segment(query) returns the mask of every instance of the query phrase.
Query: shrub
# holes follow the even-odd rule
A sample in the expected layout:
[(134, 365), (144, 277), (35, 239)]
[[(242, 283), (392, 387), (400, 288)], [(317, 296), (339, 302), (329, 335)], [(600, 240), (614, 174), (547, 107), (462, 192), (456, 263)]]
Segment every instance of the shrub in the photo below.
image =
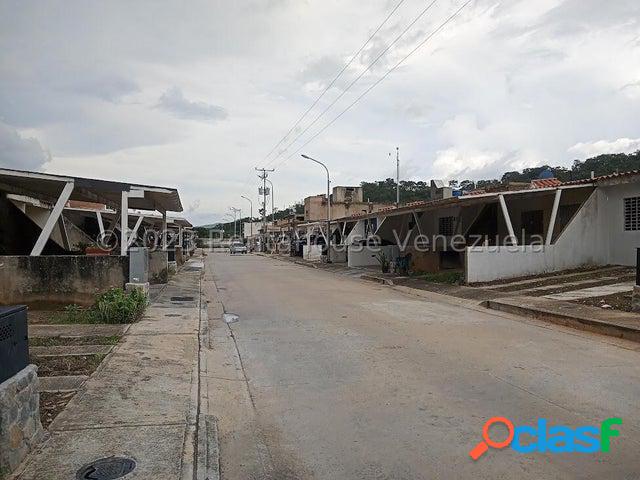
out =
[(115, 288), (97, 296), (95, 305), (91, 309), (93, 318), (95, 318), (94, 323), (132, 323), (138, 320), (143, 314), (147, 304), (146, 296), (139, 290), (133, 290), (128, 293), (119, 288)]
[(98, 295), (93, 306), (89, 308), (83, 308), (77, 305), (68, 305), (65, 309), (60, 320), (64, 323), (103, 323), (110, 324), (131, 323), (135, 322), (141, 318), (145, 310), (147, 303), (147, 298), (140, 290), (134, 290), (128, 293), (119, 288), (115, 288)]
[(381, 251), (377, 256), (376, 258), (379, 263), (381, 267), (382, 273), (388, 273), (390, 270), (390, 264), (391, 264), (389, 259), (383, 251)]

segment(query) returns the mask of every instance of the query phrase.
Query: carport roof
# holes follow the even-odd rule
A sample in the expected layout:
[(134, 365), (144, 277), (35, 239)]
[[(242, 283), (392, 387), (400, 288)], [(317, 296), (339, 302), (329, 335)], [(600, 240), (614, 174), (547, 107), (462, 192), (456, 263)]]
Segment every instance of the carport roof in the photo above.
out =
[(349, 217), (339, 218), (331, 221), (354, 221), (377, 217), (398, 215), (413, 212), (418, 212), (434, 210), (449, 207), (459, 207), (497, 202), (500, 195), (505, 197), (518, 196), (521, 198), (534, 197), (560, 189), (583, 188), (594, 188), (593, 183), (587, 183), (583, 184), (565, 184), (555, 187), (540, 188), (508, 191), (502, 191), (446, 198), (442, 199), (426, 201), (420, 201), (409, 203), (400, 207), (390, 207), (370, 213), (357, 214)]
[(177, 189), (172, 188), (85, 178), (44, 173), (0, 168), (0, 190), (9, 193), (34, 197), (51, 203), (56, 202), (66, 183), (73, 183), (74, 187), (70, 200), (101, 203), (116, 209), (120, 204), (123, 192), (135, 192), (139, 195), (129, 197), (129, 208), (143, 210), (149, 210), (181, 212), (183, 209)]

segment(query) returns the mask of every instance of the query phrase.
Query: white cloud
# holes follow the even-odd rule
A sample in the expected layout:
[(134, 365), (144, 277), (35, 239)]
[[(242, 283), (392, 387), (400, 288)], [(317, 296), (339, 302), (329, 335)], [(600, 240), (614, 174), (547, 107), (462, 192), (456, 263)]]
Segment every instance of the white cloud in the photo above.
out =
[(193, 120), (213, 122), (226, 119), (228, 115), (227, 111), (221, 106), (210, 104), (200, 101), (193, 101), (186, 99), (181, 89), (174, 86), (160, 96), (158, 107), (164, 110), (179, 118)]
[(612, 141), (602, 140), (590, 142), (582, 142), (574, 145), (568, 149), (568, 153), (579, 156), (582, 158), (587, 158), (603, 154), (622, 153), (633, 153), (640, 150), (640, 138), (635, 139), (627, 138), (620, 138)]
[(33, 138), (24, 138), (13, 128), (1, 122), (0, 123), (0, 166), (4, 167), (17, 169), (38, 170), (49, 160), (49, 155), (43, 149), (37, 139)]

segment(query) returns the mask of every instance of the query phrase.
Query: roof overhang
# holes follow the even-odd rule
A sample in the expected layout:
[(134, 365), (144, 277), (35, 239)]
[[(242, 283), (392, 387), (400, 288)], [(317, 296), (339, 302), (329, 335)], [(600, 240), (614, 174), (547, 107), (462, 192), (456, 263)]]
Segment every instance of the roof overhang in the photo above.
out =
[(560, 190), (595, 188), (594, 183), (586, 183), (577, 185), (564, 185), (556, 187), (543, 188), (485, 193), (483, 194), (455, 197), (431, 201), (419, 202), (396, 208), (381, 210), (375, 212), (331, 220), (337, 222), (354, 221), (380, 217), (394, 216), (398, 215), (409, 214), (413, 212), (423, 212), (455, 207), (464, 207), (498, 202), (501, 195), (508, 201), (508, 197), (518, 197), (519, 199), (534, 198)]
[(28, 196), (54, 204), (67, 183), (73, 183), (74, 187), (70, 200), (101, 203), (115, 209), (119, 207), (122, 197), (122, 192), (129, 192), (129, 208), (150, 211), (164, 211), (181, 212), (183, 209), (178, 192), (175, 188), (171, 188), (76, 177), (0, 168), (0, 190), (11, 194)]

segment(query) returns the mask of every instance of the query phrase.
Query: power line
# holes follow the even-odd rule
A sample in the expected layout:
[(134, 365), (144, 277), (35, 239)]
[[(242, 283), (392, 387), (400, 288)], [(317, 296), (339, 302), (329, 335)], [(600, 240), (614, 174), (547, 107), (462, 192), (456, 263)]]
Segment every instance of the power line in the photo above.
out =
[(449, 23), (455, 19), (467, 5), (471, 3), (474, 0), (467, 0), (458, 10), (449, 17), (412, 50), (390, 69), (379, 79), (367, 89), (348, 106), (321, 129), (317, 132), (287, 157), (282, 160), (277, 166), (278, 167), (291, 158), (321, 134), (341, 117), (388, 76), (391, 73), (403, 63)]
[(319, 114), (315, 118), (311, 123), (288, 144), (286, 148), (273, 158), (267, 165), (276, 160), (285, 152), (314, 125), (318, 122), (318, 120), (338, 102), (351, 88), (398, 42), (406, 33), (416, 23), (428, 12), (437, 1), (438, 0), (432, 0), (426, 8), (422, 10), (406, 28), (384, 49), (380, 53), (330, 104)]
[(366, 47), (380, 30), (387, 22), (391, 17), (406, 0), (401, 0), (391, 11), (379, 26), (375, 30), (360, 48), (342, 68), (330, 83), (299, 118), (291, 128), (278, 142), (264, 158), (264, 162), (287, 138), (295, 129), (307, 115), (318, 103), (359, 55)]

